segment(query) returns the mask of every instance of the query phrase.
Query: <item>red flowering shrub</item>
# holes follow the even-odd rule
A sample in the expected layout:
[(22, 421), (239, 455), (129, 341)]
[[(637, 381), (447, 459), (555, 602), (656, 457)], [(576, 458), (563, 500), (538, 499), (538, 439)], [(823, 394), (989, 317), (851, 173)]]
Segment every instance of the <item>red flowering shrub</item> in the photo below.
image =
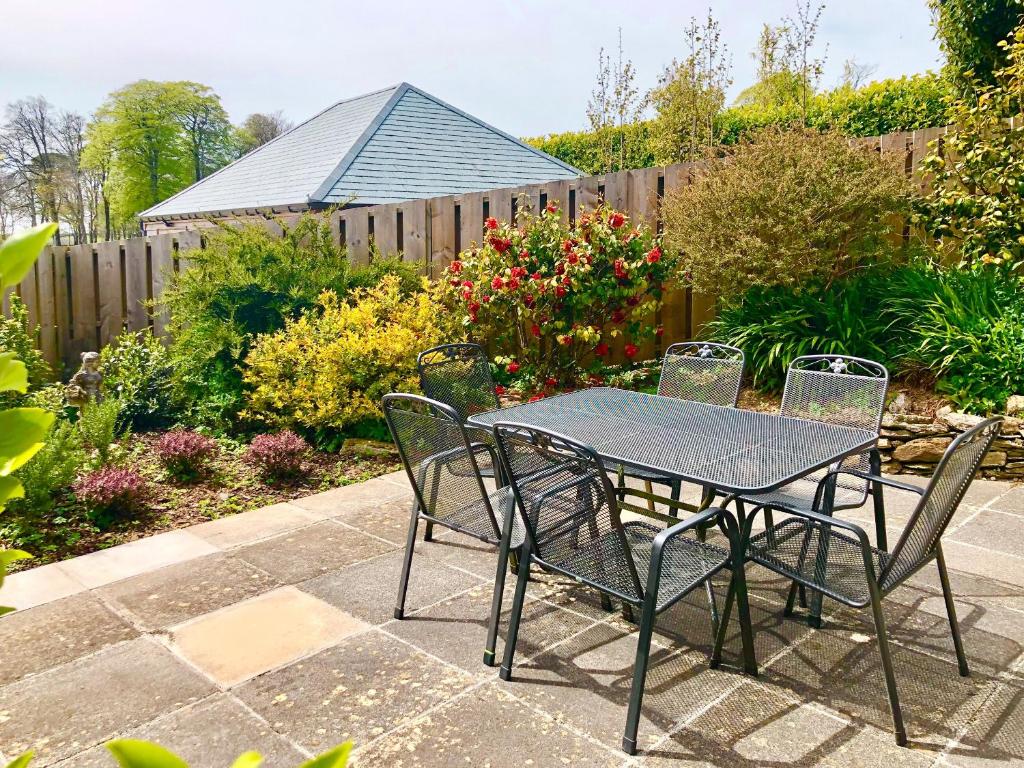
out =
[(284, 479), (296, 476), (300, 473), (303, 459), (309, 451), (309, 446), (305, 440), (290, 430), (285, 430), (275, 434), (262, 434), (255, 437), (250, 444), (246, 454), (246, 459), (263, 474), (273, 479)]
[(490, 343), (497, 352), (496, 359), (510, 376), (519, 373), (534, 384), (550, 386), (549, 379), (566, 386), (582, 380), (586, 368), (595, 368), (608, 353), (608, 340), (624, 334), (635, 351), (635, 342), (657, 333), (651, 321), (663, 297), (666, 282), (676, 272), (676, 261), (662, 250), (659, 238), (644, 224), (635, 225), (626, 215), (605, 206), (581, 214), (572, 228), (560, 217), (557, 205), (549, 204), (539, 215), (521, 214), (516, 225), (487, 219), (483, 243), (464, 250), (445, 272), (442, 295), (447, 306), (460, 315), (471, 337)]
[(193, 431), (183, 430), (176, 430), (162, 434), (156, 445), (157, 457), (166, 470), (175, 478), (186, 480), (198, 477), (206, 471), (210, 462), (217, 453), (217, 444), (213, 439)]
[(148, 483), (140, 474), (130, 469), (108, 466), (93, 471), (79, 478), (73, 485), (73, 489), (78, 499), (87, 506), (90, 518), (101, 528), (108, 527), (111, 523), (128, 518), (144, 509), (144, 501), (148, 491)]

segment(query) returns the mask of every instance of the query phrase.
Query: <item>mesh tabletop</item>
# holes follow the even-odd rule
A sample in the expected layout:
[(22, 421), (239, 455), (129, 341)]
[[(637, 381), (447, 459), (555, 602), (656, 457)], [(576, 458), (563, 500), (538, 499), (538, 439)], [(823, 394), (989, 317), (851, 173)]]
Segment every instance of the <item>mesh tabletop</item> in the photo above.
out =
[(556, 432), (593, 447), (604, 459), (706, 485), (728, 493), (750, 494), (771, 491), (801, 476), (873, 446), (878, 438), (874, 431), (611, 388), (591, 388), (471, 416), (468, 423), (488, 427), (497, 422), (521, 423)]

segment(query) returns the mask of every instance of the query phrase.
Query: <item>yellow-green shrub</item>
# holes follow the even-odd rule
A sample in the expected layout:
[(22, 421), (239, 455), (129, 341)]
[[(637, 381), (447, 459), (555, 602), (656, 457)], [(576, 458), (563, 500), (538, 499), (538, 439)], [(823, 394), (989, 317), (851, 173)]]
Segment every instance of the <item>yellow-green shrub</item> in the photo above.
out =
[(381, 417), (380, 402), (383, 395), (395, 391), (418, 391), (416, 360), (418, 352), (452, 338), (452, 327), (428, 290), (404, 296), (397, 276), (387, 276), (375, 287), (356, 291), (347, 303), (329, 290), (320, 296), (318, 307), (287, 323), (284, 330), (258, 337), (246, 359), (244, 379), (247, 386), (247, 417), (275, 427), (290, 427), (323, 434), (344, 430), (366, 420)]

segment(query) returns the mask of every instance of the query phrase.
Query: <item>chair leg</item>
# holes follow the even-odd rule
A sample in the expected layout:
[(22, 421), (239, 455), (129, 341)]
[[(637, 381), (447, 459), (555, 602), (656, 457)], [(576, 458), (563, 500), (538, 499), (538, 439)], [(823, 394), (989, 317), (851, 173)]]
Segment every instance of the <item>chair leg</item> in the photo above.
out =
[(718, 624), (715, 642), (710, 663), (710, 667), (714, 669), (720, 667), (722, 651), (734, 600), (737, 604), (741, 626), (741, 637), (744, 665), (744, 671), (753, 676), (758, 676), (758, 671), (749, 608), (749, 604), (744, 572), (741, 570), (733, 572), (721, 618)]
[(433, 524), (429, 519), (426, 523), (424, 538), (424, 541), (429, 542), (433, 542)]
[(495, 656), (498, 628), (501, 618), (501, 610), (506, 576), (510, 558), (513, 554), (510, 550), (510, 539), (512, 528), (512, 520), (511, 516), (517, 514), (513, 505), (506, 513), (506, 518), (503, 523), (503, 533), (499, 547), (498, 558), (488, 631), (483, 660), (485, 665), (491, 667), (495, 666)]
[(716, 636), (710, 663), (710, 667), (714, 669), (719, 667), (721, 663), (722, 650), (733, 605), (735, 599), (736, 589), (735, 578), (731, 578), (728, 586), (725, 603), (717, 627)]
[(967, 660), (965, 654), (957, 619), (953, 596), (950, 586), (941, 544), (937, 544), (936, 549), (936, 560), (948, 617), (957, 658), (960, 675), (966, 677), (970, 674)]
[(502, 666), (499, 671), (499, 677), (503, 680), (508, 681), (512, 679), (512, 668), (521, 617), (529, 575), (531, 557), (528, 546), (524, 545), (521, 556), (516, 589), (510, 616)]
[(798, 583), (794, 581), (791, 583), (783, 613), (784, 617), (789, 617), (793, 616), (796, 599), (798, 592)]
[(886, 625), (880, 598), (876, 589), (872, 587), (872, 597), (871, 604), (879, 647), (883, 670), (892, 716), (895, 740), (898, 746), (904, 746), (908, 743), (902, 715), (887, 635)]
[(394, 617), (399, 620), (404, 618), (404, 612), (407, 590), (415, 544), (419, 518), (419, 503), (417, 498), (413, 504), (402, 568), (398, 593), (394, 613)]
[(633, 756), (636, 752), (638, 728), (650, 653), (650, 648), (655, 618), (655, 596), (648, 596), (643, 605), (637, 643), (637, 647), (633, 679), (630, 695), (625, 731), (621, 747), (628, 754)]
[[(877, 547), (884, 551), (888, 551), (885, 515), (883, 486), (879, 483), (871, 482), (870, 487), (872, 497)], [(869, 455), (870, 473), (877, 476), (881, 474), (881, 464), (880, 455), (876, 449), (872, 449)]]

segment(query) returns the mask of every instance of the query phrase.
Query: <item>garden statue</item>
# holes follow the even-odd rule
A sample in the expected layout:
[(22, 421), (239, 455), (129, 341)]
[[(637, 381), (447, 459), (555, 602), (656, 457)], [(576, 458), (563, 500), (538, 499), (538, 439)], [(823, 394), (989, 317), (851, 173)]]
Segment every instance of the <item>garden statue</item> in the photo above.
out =
[(91, 402), (99, 403), (103, 401), (100, 386), (103, 376), (98, 370), (99, 360), (99, 353), (90, 351), (81, 353), (82, 365), (78, 372), (74, 374), (65, 388), (65, 395), (68, 403), (77, 407), (81, 407)]

